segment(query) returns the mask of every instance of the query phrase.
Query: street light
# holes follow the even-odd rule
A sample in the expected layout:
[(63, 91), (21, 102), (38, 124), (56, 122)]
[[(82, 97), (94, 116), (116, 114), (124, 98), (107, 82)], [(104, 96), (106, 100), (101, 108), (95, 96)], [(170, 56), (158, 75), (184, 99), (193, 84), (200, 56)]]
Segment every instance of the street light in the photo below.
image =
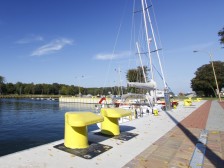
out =
[(219, 97), (219, 101), (221, 102), (221, 98), (219, 90), (219, 88), (216, 75), (213, 63), (212, 58), (213, 56), (211, 52), (209, 53), (205, 51), (197, 50), (193, 51), (194, 52), (203, 52), (209, 55), (212, 67), (213, 71), (216, 84), (218, 97)]

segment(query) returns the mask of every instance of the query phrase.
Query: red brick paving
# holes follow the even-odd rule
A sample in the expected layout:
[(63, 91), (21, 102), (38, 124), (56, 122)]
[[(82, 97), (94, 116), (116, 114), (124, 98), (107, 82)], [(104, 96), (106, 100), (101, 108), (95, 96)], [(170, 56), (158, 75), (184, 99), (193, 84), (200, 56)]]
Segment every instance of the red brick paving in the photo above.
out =
[(222, 107), (224, 110), (224, 102), (223, 99), (221, 103), (220, 101), (219, 103)]
[(209, 111), (211, 106), (211, 102), (213, 101), (208, 101), (206, 102), (193, 112), (192, 113), (192, 114), (187, 117), (183, 120), (182, 119), (181, 123), (184, 127), (193, 128), (205, 129), (208, 117)]
[[(124, 168), (185, 168), (189, 168), (189, 164), (193, 153), (195, 148), (195, 144), (198, 142), (198, 138), (200, 134), (201, 130), (205, 128), (209, 112), (211, 105), (211, 101), (207, 101), (190, 115), (179, 123), (179, 124), (158, 140), (152, 145), (146, 149), (140, 154), (131, 161), (124, 166)], [(204, 160), (203, 168), (224, 168), (224, 131), (209, 131), (206, 153)]]

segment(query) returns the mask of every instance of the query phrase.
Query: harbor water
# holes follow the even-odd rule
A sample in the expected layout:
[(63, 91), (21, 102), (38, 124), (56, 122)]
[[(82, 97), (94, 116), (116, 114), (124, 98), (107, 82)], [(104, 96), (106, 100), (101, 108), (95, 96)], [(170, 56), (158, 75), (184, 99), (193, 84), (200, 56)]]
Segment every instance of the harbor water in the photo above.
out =
[[(1, 156), (16, 152), (34, 147), (65, 138), (64, 137), (64, 116), (65, 112), (72, 111), (85, 111), (98, 112), (94, 104), (63, 103), (57, 101), (36, 99), (0, 99), (0, 156)], [(97, 125), (92, 125), (87, 129), (90, 131), (98, 129)]]

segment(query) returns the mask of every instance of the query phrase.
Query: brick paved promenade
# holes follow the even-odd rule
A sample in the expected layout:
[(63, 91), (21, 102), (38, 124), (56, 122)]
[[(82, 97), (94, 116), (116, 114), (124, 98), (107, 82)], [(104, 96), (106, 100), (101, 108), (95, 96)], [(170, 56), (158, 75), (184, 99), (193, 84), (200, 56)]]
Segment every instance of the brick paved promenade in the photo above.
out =
[[(200, 134), (202, 130), (206, 129), (209, 131), (207, 144), (204, 161), (204, 165), (198, 165), (199, 167), (203, 166), (205, 168), (224, 168), (224, 119), (223, 121), (224, 113), (224, 102), (219, 103), (216, 101), (207, 101), (190, 115), (179, 123), (171, 130), (149, 147), (131, 161), (124, 166), (124, 168), (163, 168), (188, 168), (197, 142)], [(172, 120), (176, 122), (175, 118), (167, 113)], [(211, 128), (218, 128), (215, 130), (209, 129)]]

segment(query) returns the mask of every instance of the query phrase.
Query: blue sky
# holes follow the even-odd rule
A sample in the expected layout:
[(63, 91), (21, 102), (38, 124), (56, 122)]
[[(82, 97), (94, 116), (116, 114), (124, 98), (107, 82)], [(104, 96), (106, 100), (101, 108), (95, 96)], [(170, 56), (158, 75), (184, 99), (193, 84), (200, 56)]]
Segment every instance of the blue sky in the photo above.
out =
[[(135, 68), (140, 65), (139, 60), (136, 54), (137, 50), (134, 44), (136, 39), (137, 30), (133, 31), (133, 22), (138, 25), (137, 19), (142, 14), (136, 13), (133, 20), (133, 0), (47, 0), (43, 1), (29, 0), (2, 0), (0, 7), (0, 75), (5, 77), (6, 82), (41, 83), (56, 83), (72, 85), (80, 85), (84, 87), (102, 87), (118, 85), (121, 82), (125, 87), (126, 83), (126, 73), (128, 69)], [(209, 63), (209, 57), (208, 52), (212, 52), (214, 60), (219, 60), (224, 61), (224, 51), (221, 47), (217, 33), (224, 25), (223, 19), (224, 15), (223, 7), (224, 5), (224, 0), (190, 0), (186, 1), (182, 0), (164, 1), (152, 0), (153, 7), (150, 8), (151, 17), (157, 19), (152, 19), (155, 30), (161, 39), (157, 41), (161, 49), (160, 54), (166, 80), (171, 89), (176, 93), (183, 92), (191, 92), (190, 81), (194, 76), (194, 73), (201, 65)], [(163, 86), (159, 75), (155, 75), (155, 79), (158, 83), (158, 88), (162, 90)], [(135, 10), (140, 9), (140, 1), (136, 0)], [(158, 67), (156, 61), (156, 56), (154, 52), (152, 56), (155, 66)], [(193, 50), (201, 50), (201, 52), (193, 53)], [(146, 65), (147, 58), (143, 58)], [(155, 49), (152, 43), (151, 50)], [(147, 4), (152, 4), (149, 0)], [(157, 31), (156, 24), (159, 31)]]

